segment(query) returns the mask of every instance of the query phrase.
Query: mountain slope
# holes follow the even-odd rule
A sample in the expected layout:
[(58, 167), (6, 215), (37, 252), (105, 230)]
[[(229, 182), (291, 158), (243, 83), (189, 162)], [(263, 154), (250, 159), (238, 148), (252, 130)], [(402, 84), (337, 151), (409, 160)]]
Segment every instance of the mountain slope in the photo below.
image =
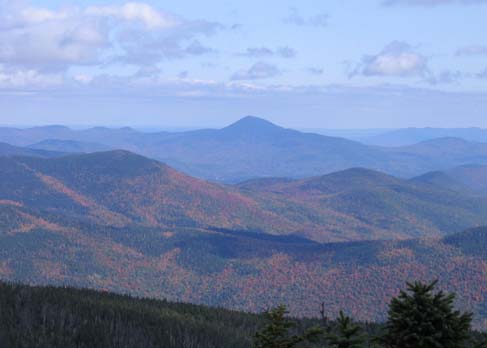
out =
[(447, 175), (457, 181), (460, 182), (474, 192), (478, 194), (487, 194), (487, 165), (466, 165), (462, 166), (456, 167), (446, 171)]
[(288, 222), (276, 215), (260, 210), (255, 202), (236, 191), (186, 176), (161, 163), (124, 151), (114, 151), (83, 155), (69, 156), (57, 159), (41, 160), (34, 158), (10, 158), (0, 159), (0, 197), (5, 200), (17, 202), (30, 208), (48, 212), (55, 216), (68, 216), (74, 219), (89, 220), (97, 223), (118, 226), (137, 224), (148, 226), (167, 226), (201, 227), (212, 226), (254, 229), (261, 229), (265, 225), (283, 228), (283, 232), (292, 230), (292, 222)]
[(0, 143), (0, 157), (26, 156), (39, 157), (47, 158), (52, 157), (56, 157), (64, 155), (66, 153), (55, 151), (50, 151), (46, 149), (33, 149), (21, 147), (14, 146), (6, 143)]
[(482, 249), (471, 249), (474, 244), (485, 245), (485, 233), (476, 235), (474, 240), (468, 235), (443, 240), (437, 239), (398, 241), (376, 241), (330, 244), (320, 244), (300, 239), (237, 231), (218, 230), (210, 231), (185, 231), (142, 228), (101, 228), (91, 224), (72, 232), (45, 227), (13, 235), (0, 233), (0, 279), (27, 282), (33, 284), (48, 284), (95, 288), (141, 296), (160, 298), (254, 311), (284, 303), (288, 304), (293, 315), (316, 316), (319, 303), (324, 302), (327, 315), (334, 317), (341, 308), (358, 319), (379, 321), (384, 319), (389, 301), (407, 281), (440, 279), (441, 288), (461, 294), (457, 303), (460, 308), (476, 312), (476, 327), (487, 328), (487, 260)]
[(33, 149), (41, 150), (62, 152), (73, 153), (86, 153), (106, 151), (112, 149), (108, 146), (104, 145), (95, 143), (78, 141), (70, 140), (66, 140), (48, 139), (37, 143), (29, 145), (28, 148)]
[(400, 179), (375, 171), (359, 168), (355, 168), (318, 177), (292, 181), (263, 179), (246, 182), (239, 186), (242, 190), (268, 209), (288, 219), (299, 219), (302, 225), (302, 233), (312, 239), (325, 241), (320, 236), (333, 236), (336, 240), (340, 240), (340, 235), (346, 235), (351, 239), (360, 240), (371, 239), (409, 238), (441, 235), (469, 227), (487, 223), (487, 202), (485, 198), (478, 198), (433, 185)]
[(271, 178), (248, 181), (238, 185), (227, 186), (211, 183), (187, 176), (162, 163), (125, 151), (114, 151), (49, 159), (24, 157), (0, 158), (0, 202), (24, 209), (27, 214), (64, 226), (66, 222), (84, 224), (91, 223), (122, 228), (137, 225), (154, 228), (184, 228), (197, 229), (222, 228), (258, 231), (278, 235), (297, 235), (323, 242), (440, 236), (473, 226), (487, 224), (487, 198), (473, 196), (434, 185), (405, 180), (367, 169), (355, 168), (322, 176), (299, 180)]
[(468, 187), (467, 187), (460, 182), (456, 180), (445, 172), (439, 171), (432, 171), (434, 172), (429, 172), (409, 180), (413, 182), (422, 184), (435, 186), (440, 188), (449, 189), (454, 191), (463, 192), (469, 191)]
[(473, 195), (481, 195), (485, 196), (487, 193), (487, 165), (464, 165), (445, 170), (445, 171), (430, 172), (418, 177), (411, 179), (415, 181), (432, 184), (444, 188), (466, 193)]

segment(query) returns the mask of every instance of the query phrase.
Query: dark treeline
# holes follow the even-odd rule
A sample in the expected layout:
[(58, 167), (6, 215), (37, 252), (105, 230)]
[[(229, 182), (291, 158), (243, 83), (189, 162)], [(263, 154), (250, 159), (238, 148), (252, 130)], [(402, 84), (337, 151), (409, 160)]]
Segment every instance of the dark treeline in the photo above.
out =
[(103, 348), (147, 347), (170, 348), (291, 348), (332, 347), (343, 348), (392, 347), (487, 348), (486, 335), (470, 330), (471, 314), (456, 312), (453, 307), (453, 295), (433, 291), (435, 284), (413, 284), (391, 303), (388, 321), (382, 325), (357, 323), (343, 313), (335, 320), (328, 320), (323, 307), (321, 319), (296, 319), (288, 317), (285, 305), (259, 315), (202, 306), (157, 300), (143, 299), (103, 292), (70, 288), (40, 287), (0, 283), (0, 348)]
[(155, 300), (141, 299), (101, 292), (68, 288), (42, 287), (32, 287), (20, 285), (0, 284), (0, 348), (28, 347), (91, 348), (129, 347), (140, 348), (150, 347), (179, 348), (208, 348), (225, 347), (246, 348), (252, 346), (252, 336), (263, 323), (262, 316), (215, 308)]

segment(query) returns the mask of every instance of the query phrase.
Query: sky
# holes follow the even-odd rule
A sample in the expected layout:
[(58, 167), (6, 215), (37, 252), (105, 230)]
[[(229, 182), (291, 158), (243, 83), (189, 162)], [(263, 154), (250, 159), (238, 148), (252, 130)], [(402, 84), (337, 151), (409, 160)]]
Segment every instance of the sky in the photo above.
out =
[(0, 0), (0, 125), (42, 125), (49, 124), (154, 127), (217, 127), (226, 125), (246, 115), (258, 116), (285, 126), (300, 128), (328, 128), (487, 127), (487, 0), (300, 0), (233, 1), (213, 0), (144, 1), (92, 0), (67, 1), (53, 0)]

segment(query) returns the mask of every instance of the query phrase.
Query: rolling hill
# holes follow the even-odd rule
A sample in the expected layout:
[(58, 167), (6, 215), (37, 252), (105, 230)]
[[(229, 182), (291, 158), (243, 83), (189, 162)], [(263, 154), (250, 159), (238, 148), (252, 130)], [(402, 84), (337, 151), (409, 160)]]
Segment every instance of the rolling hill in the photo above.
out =
[[(387, 301), (407, 280), (440, 278), (442, 286), (461, 294), (461, 308), (474, 310), (480, 319), (475, 325), (486, 327), (487, 260), (484, 250), (485, 228), (473, 233), (451, 234), (455, 228), (485, 223), (484, 199), (359, 168), (306, 179), (259, 179), (233, 186), (224, 186), (189, 177), (159, 162), (122, 150), (49, 159), (29, 157), (0, 157), (0, 279), (36, 284), (73, 285), (144, 296), (256, 311), (283, 302), (289, 304), (294, 315), (315, 315), (317, 304), (324, 300), (329, 315), (335, 315), (342, 307), (359, 319), (383, 319)], [(403, 238), (428, 237), (419, 239), (355, 241), (359, 239)], [(317, 242), (334, 240), (355, 242), (321, 244)]]
[(24, 212), (63, 225), (65, 220), (119, 227), (138, 226), (158, 228), (221, 228), (256, 231), (278, 235), (297, 235), (321, 242), (426, 237), (437, 237), (473, 226), (487, 224), (487, 199), (424, 183), (396, 178), (373, 170), (354, 168), (321, 176), (298, 180), (273, 178), (252, 180), (236, 185), (220, 185), (187, 176), (162, 163), (126, 151), (119, 150), (83, 155), (73, 155), (50, 159), (30, 157), (0, 157), (0, 201), (25, 210)]
[(37, 143), (29, 145), (28, 148), (32, 149), (41, 150), (62, 152), (73, 153), (87, 153), (107, 151), (112, 149), (108, 146), (104, 145), (95, 143), (78, 141), (70, 140), (66, 140), (48, 139)]
[(106, 225), (127, 226), (134, 224), (156, 227), (166, 226), (199, 227), (213, 226), (252, 229), (258, 229), (267, 224), (272, 232), (282, 227), (283, 231), (292, 231), (292, 222), (287, 221), (274, 214), (261, 210), (255, 202), (234, 190), (186, 176), (163, 164), (122, 150), (85, 155), (75, 155), (49, 160), (42, 160), (31, 157), (0, 158), (0, 196), (4, 202), (12, 202), (26, 209), (34, 209), (52, 217), (53, 221), (66, 218), (87, 221)]
[(320, 238), (324, 235), (333, 236), (334, 240), (342, 240), (339, 236), (347, 235), (350, 240), (409, 238), (445, 235), (472, 226), (485, 224), (484, 219), (486, 215), (486, 200), (482, 197), (474, 197), (447, 187), (441, 187), (414, 180), (404, 180), (375, 171), (361, 168), (354, 168), (317, 177), (298, 180), (259, 179), (245, 182), (238, 185), (242, 191), (271, 211), (290, 219), (299, 219), (302, 225), (302, 234), (312, 239), (323, 241), (331, 240)]
[(472, 195), (483, 196), (487, 195), (487, 165), (463, 165), (443, 171), (430, 172), (413, 179), (415, 181), (429, 183), (436, 186), (453, 190), (460, 192), (467, 192)]
[(45, 149), (33, 149), (22, 147), (15, 146), (5, 143), (0, 143), (0, 157), (26, 156), (37, 157), (47, 158), (54, 157), (58, 157), (66, 154), (63, 152), (56, 151), (52, 151)]
[(206, 129), (193, 131), (145, 133), (129, 128), (112, 129), (100, 127), (81, 130), (74, 130), (60, 126), (39, 127), (27, 129), (0, 128), (0, 140), (19, 146), (25, 146), (37, 143), (36, 147), (68, 152), (76, 151), (89, 152), (99, 149), (124, 149), (164, 162), (181, 171), (193, 176), (213, 181), (232, 183), (260, 177), (283, 177), (302, 178), (324, 174), (355, 167), (364, 167), (382, 171), (395, 176), (408, 177), (416, 176), (429, 171), (442, 170), (461, 165), (472, 164), (487, 164), (487, 145), (455, 138), (444, 138), (429, 140), (419, 144), (390, 148), (371, 146), (342, 138), (302, 132), (281, 127), (260, 118), (248, 116), (222, 129)]

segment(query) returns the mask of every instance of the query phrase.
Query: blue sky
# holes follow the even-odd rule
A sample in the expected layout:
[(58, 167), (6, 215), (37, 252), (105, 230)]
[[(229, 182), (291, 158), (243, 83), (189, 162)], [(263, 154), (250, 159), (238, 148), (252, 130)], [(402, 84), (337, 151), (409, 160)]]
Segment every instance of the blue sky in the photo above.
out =
[(390, 128), (414, 126), (458, 127), (487, 126), (487, 0), (436, 0), (246, 1), (114, 1), (0, 0), (0, 124), (45, 124), (182, 127), (223, 126), (245, 115), (257, 115), (286, 126), (305, 128)]

